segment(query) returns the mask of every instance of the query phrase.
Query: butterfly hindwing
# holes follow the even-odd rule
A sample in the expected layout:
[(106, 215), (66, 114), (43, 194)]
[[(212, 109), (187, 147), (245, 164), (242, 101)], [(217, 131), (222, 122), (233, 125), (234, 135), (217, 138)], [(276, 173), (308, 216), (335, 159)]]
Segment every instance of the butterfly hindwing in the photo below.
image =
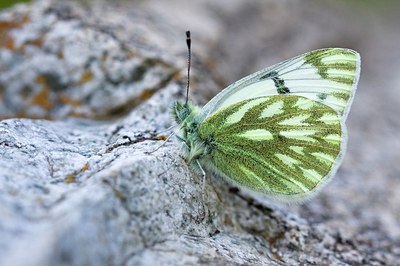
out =
[(327, 48), (313, 51), (287, 60), (283, 62), (257, 72), (242, 79), (232, 84), (222, 91), (207, 104), (203, 108), (201, 115), (201, 120), (220, 110), (238, 102), (245, 100), (263, 96), (282, 95), (293, 95), (302, 96), (315, 101), (320, 102), (331, 107), (340, 115), (342, 120), (345, 121), (354, 95), (358, 80), (360, 69), (360, 57), (358, 53), (350, 49), (336, 48)]
[(340, 115), (332, 108), (319, 102), (301, 96), (291, 95), (275, 95), (277, 96), (260, 97), (244, 100), (221, 109), (213, 114), (200, 124), (198, 129), (199, 137), (210, 147), (211, 153), (203, 159), (204, 164), (210, 166), (214, 171), (241, 186), (251, 190), (281, 197), (286, 200), (306, 198), (322, 183), (334, 174), (343, 152), (344, 135)]

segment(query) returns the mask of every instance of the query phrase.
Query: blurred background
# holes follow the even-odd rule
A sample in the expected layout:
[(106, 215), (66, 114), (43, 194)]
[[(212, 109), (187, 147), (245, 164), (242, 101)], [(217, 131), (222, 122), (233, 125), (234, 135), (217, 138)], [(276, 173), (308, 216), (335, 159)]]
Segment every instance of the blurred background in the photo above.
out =
[[(315, 200), (300, 206), (290, 206), (291, 210), (314, 223), (322, 222), (335, 228), (348, 235), (364, 235), (400, 242), (400, 60), (400, 1), (392, 0), (376, 1), (372, 0), (332, 1), (305, 0), (301, 1), (278, 0), (260, 1), (231, 0), (221, 1), (206, 0), (192, 1), (159, 1), (153, 0), (139, 1), (77, 1), (85, 7), (103, 11), (108, 17), (108, 21), (118, 20), (118, 10), (132, 14), (133, 23), (127, 22), (121, 27), (133, 32), (145, 24), (151, 29), (147, 35), (138, 34), (138, 38), (125, 38), (128, 44), (133, 40), (150, 50), (168, 54), (171, 65), (181, 70), (185, 70), (186, 54), (184, 31), (191, 28), (192, 34), (194, 64), (192, 68), (193, 82), (192, 89), (197, 101), (203, 103), (224, 87), (246, 75), (265, 67), (305, 52), (324, 47), (344, 47), (356, 50), (361, 54), (361, 77), (351, 112), (347, 121), (349, 135), (347, 155), (337, 175)], [(4, 107), (7, 103), (3, 98), (3, 112), (0, 116), (7, 118), (15, 116), (31, 117)], [(11, 8), (17, 1), (1, 1), (0, 8)], [(37, 118), (48, 118), (48, 113), (34, 112)], [(69, 116), (70, 112), (56, 113), (57, 119)], [(143, 20), (134, 20), (134, 14), (139, 14)], [(87, 118), (97, 112), (94, 108)], [(103, 119), (108, 115), (101, 113)]]
[(17, 3), (22, 3), (26, 2), (27, 3), (31, 1), (29, 0), (16, 0), (18, 1), (14, 0), (5, 0), (0, 3), (0, 8), (2, 8), (2, 9), (10, 7)]

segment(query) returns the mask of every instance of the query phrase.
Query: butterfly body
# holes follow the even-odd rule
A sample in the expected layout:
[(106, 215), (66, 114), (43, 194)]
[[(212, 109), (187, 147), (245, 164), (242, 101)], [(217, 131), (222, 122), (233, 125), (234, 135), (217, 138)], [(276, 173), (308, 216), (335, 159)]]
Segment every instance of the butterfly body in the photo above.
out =
[(206, 144), (206, 140), (200, 138), (198, 128), (202, 121), (199, 118), (199, 108), (191, 103), (185, 104), (180, 103), (176, 103), (174, 107), (173, 114), (175, 117), (175, 119), (180, 126), (180, 129), (177, 135), (178, 140), (182, 143), (182, 150), (186, 159), (191, 163), (197, 160), (201, 159), (209, 153), (209, 148)]
[(297, 201), (306, 199), (313, 195), (334, 175), (342, 160), (347, 140), (345, 122), (357, 83), (360, 69), (360, 61), (358, 53), (348, 49), (330, 48), (307, 53), (255, 73), (236, 82), (222, 91), (202, 108), (189, 104), (177, 103), (174, 107), (174, 117), (180, 128), (176, 138), (182, 143), (184, 156), (194, 168), (204, 167), (245, 189), (277, 197), (285, 201)]

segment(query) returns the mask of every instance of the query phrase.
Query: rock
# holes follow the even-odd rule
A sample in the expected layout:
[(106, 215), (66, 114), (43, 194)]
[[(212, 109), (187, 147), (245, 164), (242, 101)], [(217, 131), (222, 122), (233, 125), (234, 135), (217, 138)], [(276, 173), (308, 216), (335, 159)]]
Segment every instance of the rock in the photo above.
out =
[[(119, 25), (102, 22), (99, 17), (92, 18), (89, 10), (85, 10), (73, 4), (58, 3), (57, 5), (49, 5), (38, 1), (33, 9), (28, 6), (21, 6), (2, 14), (0, 18), (0, 30), (2, 37), (0, 60), (1, 71), (0, 84), (3, 97), (0, 112), (3, 118), (16, 116), (40, 118), (60, 118), (68, 116), (95, 118), (104, 118), (125, 112), (149, 97), (172, 79), (177, 70), (172, 64), (146, 52), (139, 38), (145, 39), (145, 35), (138, 36), (139, 32), (134, 32), (126, 36), (130, 40), (129, 44), (117, 38)], [(139, 21), (141, 16), (135, 16)]]
[[(311, 50), (323, 42), (330, 44), (340, 36), (349, 36), (347, 45), (353, 44), (368, 60), (367, 47), (379, 44), (346, 26), (353, 20), (321, 7), (278, 1), (254, 1), (250, 4), (239, 1), (202, 1), (186, 3), (170, 0), (168, 4), (152, 1), (113, 4), (106, 2), (91, 3), (87, 6), (65, 1), (37, 1), (31, 5), (19, 5), (0, 13), (0, 117), (0, 127), (0, 265), (243, 265), (325, 265), (396, 264), (400, 257), (400, 235), (398, 193), (400, 186), (398, 174), (399, 143), (396, 136), (400, 126), (391, 107), (369, 106), (366, 112), (364, 102), (356, 99), (354, 109), (349, 118), (350, 137), (348, 154), (336, 178), (312, 201), (302, 205), (289, 206), (242, 192), (219, 178), (208, 174), (203, 199), (202, 178), (181, 158), (177, 143), (163, 141), (171, 132), (156, 134), (172, 125), (169, 111), (173, 102), (184, 97), (185, 85), (185, 54), (184, 31), (187, 25), (181, 21), (192, 21), (194, 59), (192, 100), (202, 103), (216, 92), (220, 84), (238, 78), (272, 60), (278, 61), (297, 54), (303, 49)], [(359, 93), (361, 99), (375, 103), (374, 85), (380, 82), (371, 79), (371, 84), (361, 81)], [(397, 104), (399, 98), (394, 91), (382, 96), (388, 103)], [(365, 69), (363, 76), (378, 73), (382, 64)], [(306, 20), (312, 14), (321, 24)], [(239, 42), (235, 34), (248, 37)], [(309, 21), (297, 27), (297, 21)], [(324, 29), (327, 24), (331, 27), (329, 33)], [(301, 36), (310, 37), (302, 43)], [(289, 34), (294, 42), (286, 41)]]

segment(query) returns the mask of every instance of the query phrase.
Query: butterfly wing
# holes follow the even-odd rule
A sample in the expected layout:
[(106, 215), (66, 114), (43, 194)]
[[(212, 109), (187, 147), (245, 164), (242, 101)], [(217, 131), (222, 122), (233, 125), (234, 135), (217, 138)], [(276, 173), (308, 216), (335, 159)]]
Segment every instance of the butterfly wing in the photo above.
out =
[(210, 168), (227, 179), (250, 190), (276, 196), (284, 200), (290, 201), (305, 199), (311, 195), (335, 173), (344, 152), (344, 144), (346, 140), (341, 116), (329, 106), (302, 96), (292, 95), (275, 95), (277, 96), (259, 97), (238, 102), (214, 113), (199, 125), (199, 136), (210, 148), (210, 154), (204, 158), (202, 164)]
[(328, 48), (309, 52), (257, 72), (242, 79), (232, 84), (222, 91), (203, 107), (200, 117), (202, 120), (216, 112), (231, 105), (244, 100), (262, 96), (283, 95), (293, 95), (302, 96), (329, 106), (339, 113), (343, 121), (345, 121), (354, 96), (355, 91), (358, 81), (360, 70), (360, 57), (358, 53), (350, 49), (334, 48)]

